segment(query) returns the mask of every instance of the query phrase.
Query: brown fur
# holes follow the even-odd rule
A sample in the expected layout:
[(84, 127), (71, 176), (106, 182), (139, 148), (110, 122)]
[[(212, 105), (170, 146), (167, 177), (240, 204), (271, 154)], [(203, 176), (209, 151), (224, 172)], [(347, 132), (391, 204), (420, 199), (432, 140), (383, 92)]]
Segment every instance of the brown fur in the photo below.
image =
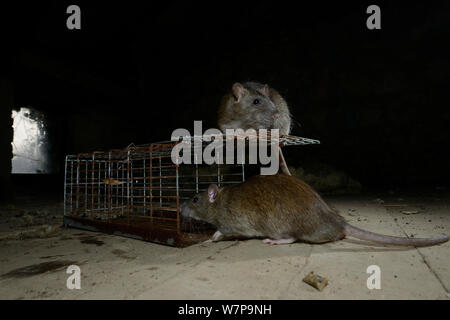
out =
[[(219, 127), (224, 133), (226, 129), (236, 129), (240, 128), (245, 130), (250, 129), (280, 129), (280, 135), (286, 135), (290, 133), (291, 127), (291, 116), (286, 102), (276, 90), (266, 85), (254, 82), (248, 82), (241, 85), (243, 88), (243, 96), (239, 102), (233, 91), (223, 96), (218, 112), (218, 123)], [(261, 105), (256, 106), (252, 104), (253, 100), (257, 98), (262, 101)], [(279, 114), (278, 119), (273, 119), (273, 114)]]
[[(280, 94), (274, 89), (260, 83), (254, 82), (247, 82), (243, 84), (235, 83), (232, 87), (232, 91), (223, 97), (218, 112), (218, 124), (222, 132), (226, 134), (226, 129), (242, 129), (244, 130), (253, 129), (257, 130), (262, 129), (279, 129), (279, 135), (289, 135), (291, 128), (291, 116), (286, 102)], [(285, 160), (281, 148), (279, 152), (281, 171), (287, 175), (291, 175)], [(253, 102), (256, 99), (260, 100), (261, 105), (254, 105)]]
[(188, 216), (212, 223), (227, 237), (245, 237), (249, 238), (262, 237), (268, 237), (274, 239), (293, 238), (307, 242), (320, 243), (337, 240), (344, 237), (343, 227), (339, 222), (342, 218), (331, 210), (315, 191), (302, 181), (287, 175), (281, 175), (254, 176), (242, 184), (219, 189), (219, 194), (214, 202), (210, 203), (206, 193), (200, 194), (197, 204), (190, 201), (183, 204), (182, 212), (184, 216)]
[(277, 175), (255, 176), (241, 184), (218, 189), (216, 185), (211, 185), (206, 192), (200, 194), (182, 204), (181, 209), (183, 216), (206, 221), (216, 226), (221, 233), (227, 238), (254, 238), (267, 237), (274, 240), (285, 239), (298, 240), (313, 243), (322, 243), (341, 239), (348, 235), (361, 239), (384, 244), (410, 246), (428, 246), (447, 242), (450, 237), (444, 236), (433, 238), (414, 238), (396, 237), (378, 234), (363, 230), (347, 224), (344, 220), (336, 211), (331, 209), (313, 189), (302, 181), (296, 178), (282, 174)]

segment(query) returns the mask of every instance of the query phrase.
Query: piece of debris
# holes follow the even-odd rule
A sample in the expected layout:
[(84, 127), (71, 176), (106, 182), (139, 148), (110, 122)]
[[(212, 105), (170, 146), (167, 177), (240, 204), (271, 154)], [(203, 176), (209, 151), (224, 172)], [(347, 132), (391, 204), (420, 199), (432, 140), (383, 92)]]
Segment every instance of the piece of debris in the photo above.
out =
[(108, 180), (108, 178), (103, 180), (104, 184), (107, 184), (115, 186), (120, 185), (124, 183), (125, 182), (114, 179), (110, 178)]
[(414, 214), (418, 214), (419, 212), (420, 211), (414, 210), (415, 211), (410, 211), (402, 210), (401, 213), (407, 215)]
[(379, 198), (376, 199), (372, 201), (379, 204), (383, 204), (384, 202), (385, 201)]
[(322, 291), (328, 283), (328, 280), (325, 278), (321, 276), (317, 275), (316, 276), (312, 270), (302, 281), (310, 285), (320, 291)]

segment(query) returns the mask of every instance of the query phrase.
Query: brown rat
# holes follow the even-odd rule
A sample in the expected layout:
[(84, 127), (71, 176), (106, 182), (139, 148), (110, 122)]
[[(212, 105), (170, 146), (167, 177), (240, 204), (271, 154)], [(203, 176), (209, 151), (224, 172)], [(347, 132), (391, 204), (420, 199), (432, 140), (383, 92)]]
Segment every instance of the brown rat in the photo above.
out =
[(181, 213), (185, 217), (206, 221), (216, 226), (218, 230), (213, 237), (214, 241), (226, 238), (267, 238), (262, 242), (270, 244), (283, 244), (301, 241), (312, 243), (323, 243), (342, 239), (348, 235), (360, 239), (388, 245), (417, 246), (428, 246), (442, 243), (448, 241), (449, 237), (445, 236), (433, 238), (410, 238), (389, 236), (374, 233), (354, 227), (345, 222), (343, 217), (329, 207), (319, 195), (308, 185), (299, 179), (282, 174), (275, 175), (263, 175), (255, 176), (241, 184), (219, 188), (215, 185), (210, 185), (207, 191), (199, 194), (182, 204)]
[(254, 82), (248, 82), (243, 84), (237, 83), (233, 84), (231, 92), (227, 94), (222, 98), (218, 113), (218, 123), (219, 127), (224, 133), (226, 129), (236, 129), (240, 128), (245, 130), (250, 129), (279, 129), (280, 135), (286, 135), (290, 133), (291, 127), (291, 116), (286, 102), (276, 90), (260, 83)]
[[(247, 82), (243, 84), (239, 83), (233, 84), (232, 91), (223, 97), (218, 112), (218, 125), (222, 132), (226, 133), (226, 129), (253, 129), (257, 130), (262, 129), (279, 129), (279, 135), (289, 135), (291, 128), (291, 117), (287, 103), (277, 91), (266, 84), (265, 85), (255, 82)], [(284, 173), (291, 175), (285, 162), (283, 154), (280, 148), (280, 164)]]

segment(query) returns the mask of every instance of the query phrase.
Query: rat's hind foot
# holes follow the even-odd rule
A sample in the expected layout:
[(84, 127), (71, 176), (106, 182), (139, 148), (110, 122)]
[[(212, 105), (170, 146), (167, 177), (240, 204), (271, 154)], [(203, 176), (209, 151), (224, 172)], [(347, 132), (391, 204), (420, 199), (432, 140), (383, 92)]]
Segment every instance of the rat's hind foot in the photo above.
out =
[(266, 240), (265, 238), (262, 242), (266, 244), (272, 245), (285, 244), (289, 244), (295, 242), (295, 239), (293, 238), (281, 239), (275, 240), (268, 238)]
[(218, 241), (224, 238), (224, 236), (218, 229), (214, 234), (211, 239), (213, 241)]

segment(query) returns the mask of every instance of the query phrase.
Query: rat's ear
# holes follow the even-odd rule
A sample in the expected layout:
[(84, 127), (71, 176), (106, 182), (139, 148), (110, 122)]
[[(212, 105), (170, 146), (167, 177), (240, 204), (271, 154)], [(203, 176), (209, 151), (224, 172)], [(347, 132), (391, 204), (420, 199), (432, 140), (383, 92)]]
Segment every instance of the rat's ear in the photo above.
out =
[(270, 94), (270, 88), (268, 84), (265, 84), (263, 88), (262, 87), (261, 92), (267, 96), (271, 95)]
[(241, 85), (243, 84), (238, 83), (234, 83), (232, 87), (233, 94), (236, 100), (236, 102), (240, 102), (242, 98), (245, 94), (245, 88)]
[(214, 202), (216, 197), (217, 197), (218, 193), (218, 186), (215, 184), (211, 184), (208, 188), (208, 194), (209, 202), (212, 203)]

